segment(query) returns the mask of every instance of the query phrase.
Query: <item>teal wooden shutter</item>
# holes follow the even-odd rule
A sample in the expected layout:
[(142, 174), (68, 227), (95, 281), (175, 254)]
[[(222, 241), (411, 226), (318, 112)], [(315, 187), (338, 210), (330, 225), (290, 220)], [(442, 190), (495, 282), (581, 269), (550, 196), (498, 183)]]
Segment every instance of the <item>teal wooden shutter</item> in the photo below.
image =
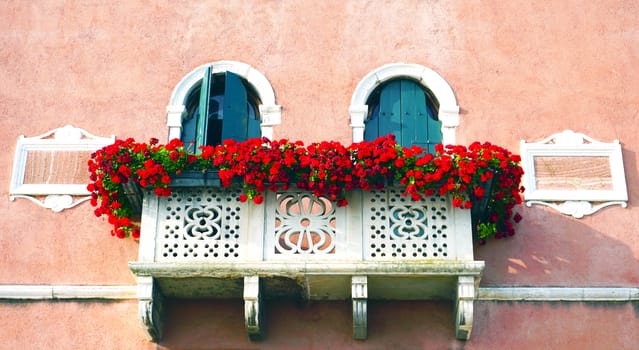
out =
[(407, 80), (402, 80), (401, 94), (402, 116), (402, 145), (407, 146), (416, 145), (428, 149), (428, 153), (434, 153), (434, 146), (442, 142), (441, 127), (441, 122), (436, 120), (429, 105), (426, 100), (426, 96), (421, 88), (417, 83)]
[(422, 110), (426, 108), (426, 103), (424, 95), (420, 88), (414, 82), (405, 80), (400, 80), (401, 132), (401, 139), (397, 142), (404, 146), (420, 145), (427, 137), (422, 125), (425, 121), (420, 118)]
[[(221, 86), (222, 79), (215, 79), (209, 66), (205, 72), (201, 85), (199, 100), (196, 126), (194, 130), (196, 153), (200, 153), (199, 146), (219, 143), (226, 139), (231, 139), (243, 141), (250, 137), (257, 137), (261, 136), (260, 122), (255, 116), (256, 110), (249, 109), (247, 91), (240, 77), (232, 72), (226, 72), (224, 76), (224, 87)], [(188, 135), (188, 131), (182, 135)]]
[[(248, 123), (248, 132), (247, 137), (250, 138), (254, 138), (261, 137), (261, 121), (254, 116), (256, 115), (253, 115), (253, 116), (249, 114)], [(255, 110), (254, 112), (259, 114), (259, 110)]]
[(211, 67), (208, 67), (205, 72), (201, 85), (199, 104), (199, 114), (197, 118), (196, 140), (195, 149), (196, 155), (201, 153), (199, 146), (205, 145), (207, 140), (208, 128), (209, 100), (210, 100), (211, 74)]
[(395, 135), (397, 143), (401, 143), (401, 106), (400, 102), (401, 98), (401, 81), (391, 81), (382, 90), (380, 94), (379, 111), (379, 136), (387, 135), (391, 133)]
[(226, 74), (224, 94), (224, 108), (222, 128), (222, 139), (233, 139), (239, 141), (243, 141), (247, 139), (248, 135), (248, 128), (249, 120), (247, 102), (247, 92), (239, 76), (228, 71)]
[(372, 111), (370, 119), (365, 122), (364, 135), (364, 140), (371, 141), (380, 136), (379, 127), (379, 105), (375, 106), (373, 111)]
[(441, 127), (441, 122), (435, 120), (432, 110), (420, 85), (410, 80), (395, 80), (386, 84), (380, 92), (379, 107), (378, 111), (374, 110), (372, 119), (367, 122), (364, 136), (366, 140), (371, 140), (377, 137), (387, 135), (391, 133), (395, 135), (397, 143), (408, 147), (415, 145), (427, 148), (429, 153), (434, 153), (434, 146), (442, 142)]
[(428, 145), (428, 153), (435, 153), (435, 145), (443, 143), (443, 138), (441, 130), (442, 125), (441, 121), (435, 119), (433, 111), (431, 107), (427, 105), (426, 108), (426, 113), (425, 117), (427, 121), (426, 127), (428, 135), (427, 143)]

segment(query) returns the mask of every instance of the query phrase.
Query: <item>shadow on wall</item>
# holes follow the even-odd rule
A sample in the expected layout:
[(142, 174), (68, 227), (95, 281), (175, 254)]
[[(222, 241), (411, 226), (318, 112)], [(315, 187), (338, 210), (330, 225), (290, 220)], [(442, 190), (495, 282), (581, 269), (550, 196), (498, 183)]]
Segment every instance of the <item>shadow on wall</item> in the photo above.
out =
[(454, 349), (463, 348), (464, 342), (455, 339), (452, 302), (417, 301), (369, 301), (368, 336), (367, 340), (354, 340), (352, 336), (352, 314), (350, 301), (321, 301), (297, 302), (290, 300), (267, 300), (265, 307), (265, 338), (257, 343), (248, 340), (244, 329), (243, 304), (242, 300), (171, 300), (168, 304), (164, 339), (159, 344), (159, 349), (339, 349)]
[(639, 244), (635, 238), (639, 212), (632, 204), (639, 198), (638, 189), (631, 185), (639, 182), (634, 152), (623, 150), (629, 199), (627, 209), (616, 206), (607, 207), (589, 216), (579, 219), (564, 215), (548, 207), (536, 205), (530, 207), (520, 206), (515, 209), (525, 218), (516, 226), (517, 233), (514, 237), (500, 240), (490, 240), (487, 245), (475, 248), (475, 260), (486, 260), (486, 267), (482, 281), (482, 286), (565, 286), (570, 287), (637, 286), (639, 282)]

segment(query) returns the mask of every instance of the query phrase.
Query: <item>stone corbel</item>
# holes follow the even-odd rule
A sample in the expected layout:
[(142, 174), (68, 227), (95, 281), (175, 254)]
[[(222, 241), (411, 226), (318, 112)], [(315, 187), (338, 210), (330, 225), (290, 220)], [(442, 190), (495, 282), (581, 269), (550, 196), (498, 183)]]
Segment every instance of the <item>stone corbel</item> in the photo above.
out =
[(456, 333), (456, 338), (462, 340), (468, 340), (470, 337), (473, 325), (473, 313), (475, 293), (475, 278), (472, 276), (458, 276), (457, 293), (455, 303), (455, 313), (456, 321), (455, 325)]
[(163, 318), (163, 303), (162, 296), (156, 283), (152, 277), (137, 277), (138, 287), (139, 316), (144, 329), (150, 339), (156, 342), (162, 338), (163, 324), (162, 320)]
[(249, 276), (244, 278), (244, 290), (243, 294), (244, 302), (244, 307), (245, 325), (248, 337), (252, 340), (262, 340), (262, 312), (261, 307), (260, 284), (259, 276)]
[(353, 338), (355, 339), (362, 340), (367, 338), (367, 301), (368, 295), (367, 276), (352, 276), (351, 282), (352, 290), (353, 314)]

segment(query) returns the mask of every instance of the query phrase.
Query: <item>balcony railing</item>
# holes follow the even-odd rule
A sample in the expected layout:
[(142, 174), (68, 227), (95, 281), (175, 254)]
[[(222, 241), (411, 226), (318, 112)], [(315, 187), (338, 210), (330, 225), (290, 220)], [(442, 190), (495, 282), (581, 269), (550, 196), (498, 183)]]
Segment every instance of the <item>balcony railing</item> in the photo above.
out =
[(454, 300), (456, 337), (467, 340), (471, 333), (475, 292), (484, 267), (483, 261), (474, 261), (473, 254), (470, 211), (454, 208), (449, 198), (436, 196), (417, 202), (401, 195), (401, 191), (392, 187), (378, 191), (354, 191), (348, 195), (348, 206), (339, 207), (333, 202), (305, 191), (293, 190), (267, 193), (262, 205), (238, 201), (240, 189), (204, 186), (205, 180), (175, 182), (172, 196), (162, 198), (145, 192), (142, 210), (139, 260), (129, 264), (139, 283), (140, 315), (151, 337), (158, 340), (161, 336), (162, 297), (244, 298), (246, 328), (250, 339), (260, 339), (262, 327), (262, 298), (287, 296), (304, 299), (340, 300), (353, 299), (353, 336), (358, 339), (366, 338), (367, 299), (415, 300), (419, 299)]

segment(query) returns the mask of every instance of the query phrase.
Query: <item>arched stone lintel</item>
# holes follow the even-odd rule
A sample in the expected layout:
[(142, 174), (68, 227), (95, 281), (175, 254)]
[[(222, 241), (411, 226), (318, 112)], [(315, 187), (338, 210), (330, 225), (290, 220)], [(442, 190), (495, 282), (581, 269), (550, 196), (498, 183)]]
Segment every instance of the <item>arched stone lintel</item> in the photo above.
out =
[(460, 109), (453, 91), (451, 87), (443, 77), (433, 70), (427, 67), (416, 64), (394, 63), (382, 66), (374, 70), (365, 76), (358, 84), (352, 96), (349, 110), (353, 135), (353, 142), (359, 142), (363, 140), (364, 126), (364, 122), (366, 118), (368, 107), (366, 103), (368, 98), (377, 87), (387, 81), (396, 78), (410, 78), (418, 82), (423, 86), (433, 92), (439, 104), (439, 111), (438, 118), (442, 123), (443, 144), (453, 144), (456, 142), (455, 137), (455, 129), (459, 124), (459, 113)]
[(175, 87), (171, 96), (167, 110), (168, 139), (179, 138), (182, 130), (182, 121), (184, 117), (186, 100), (193, 89), (203, 78), (207, 68), (211, 66), (213, 74), (217, 73), (230, 72), (234, 73), (245, 79), (255, 90), (261, 103), (258, 107), (261, 112), (268, 111), (268, 117), (265, 121), (264, 114), (260, 113), (262, 120), (262, 134), (267, 137), (272, 138), (272, 131), (273, 125), (277, 125), (281, 123), (281, 106), (275, 105), (275, 96), (273, 88), (267, 78), (259, 71), (248, 64), (236, 61), (218, 61), (210, 63), (204, 64), (196, 68), (185, 76)]

